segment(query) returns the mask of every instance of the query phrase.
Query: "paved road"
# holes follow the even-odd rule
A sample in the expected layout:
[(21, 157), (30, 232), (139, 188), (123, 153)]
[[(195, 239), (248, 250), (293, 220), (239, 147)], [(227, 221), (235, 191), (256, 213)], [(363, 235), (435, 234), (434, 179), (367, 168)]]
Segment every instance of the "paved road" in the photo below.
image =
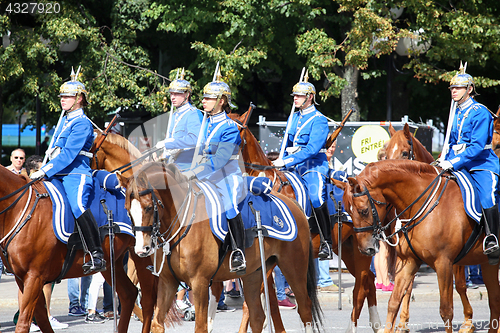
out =
[[(444, 330), (444, 325), (439, 315), (439, 293), (435, 273), (422, 268), (417, 277), (411, 305), (411, 332), (436, 332)], [(342, 310), (338, 310), (338, 294), (320, 293), (319, 297), (325, 317), (324, 326), (326, 332), (337, 332), (346, 330), (349, 322), (349, 316), (351, 309), (352, 289), (354, 282), (349, 273), (343, 273), (342, 278), (346, 291), (342, 297)], [(108, 322), (101, 324), (86, 324), (83, 317), (67, 317), (68, 303), (65, 281), (55, 287), (52, 301), (51, 312), (59, 321), (69, 323), (69, 328), (60, 332), (73, 332), (77, 333), (90, 332), (113, 332), (113, 322)], [(15, 328), (12, 322), (12, 317), (17, 308), (17, 289), (12, 277), (4, 275), (0, 283), (0, 317), (1, 333), (14, 332)], [(486, 290), (484, 286), (477, 289), (468, 291), (474, 311), (475, 324), (478, 332), (486, 332), (485, 327), (489, 318), (489, 314)], [(214, 332), (237, 332), (241, 318), (242, 298), (227, 298), (227, 304), (238, 309), (234, 312), (217, 314)], [(296, 310), (282, 310), (282, 314), (287, 332), (301, 332), (301, 323)], [(377, 295), (379, 304), (378, 309), (381, 319), (385, 321), (388, 300), (390, 293), (378, 291)], [(358, 332), (373, 332), (369, 326), (368, 311), (365, 306), (362, 312), (359, 323)], [(463, 319), (462, 308), (457, 294), (455, 293), (454, 303), (455, 307), (455, 316), (453, 324), (457, 329)], [(167, 330), (167, 332), (194, 332), (194, 322), (184, 322), (182, 326)], [(141, 323), (132, 319), (129, 332), (140, 332)], [(331, 272), (332, 277), (336, 280), (338, 275), (336, 272)]]

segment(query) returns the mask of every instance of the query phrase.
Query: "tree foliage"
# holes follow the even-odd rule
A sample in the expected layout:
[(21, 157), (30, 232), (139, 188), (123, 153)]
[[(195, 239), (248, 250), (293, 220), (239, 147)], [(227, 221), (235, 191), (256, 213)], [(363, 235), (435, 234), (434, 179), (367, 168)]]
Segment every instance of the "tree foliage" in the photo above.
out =
[[(234, 100), (242, 110), (250, 100), (260, 108), (286, 116), (290, 109), (291, 100), (289, 94), (303, 66), (308, 68), (311, 81), (315, 84), (323, 113), (338, 119), (352, 102), (359, 106), (358, 118), (366, 120), (385, 119), (387, 85), (393, 81), (393, 120), (405, 113), (415, 120), (429, 118), (446, 121), (449, 98), (446, 85), (458, 68), (460, 60), (468, 62), (468, 72), (473, 75), (487, 105), (494, 108), (499, 82), (499, 31), (500, 3), (495, 0), (446, 1), (442, 0), (299, 0), (295, 1), (279, 0), (114, 0), (105, 2), (90, 0), (86, 1), (60, 1), (61, 13), (36, 15), (7, 13), (5, 4), (0, 5), (0, 33), (5, 36), (9, 30), (11, 44), (0, 49), (0, 83), (4, 103), (8, 108), (34, 110), (34, 97), (38, 95), (44, 107), (44, 123), (54, 124), (59, 113), (58, 88), (68, 78), (72, 66), (83, 66), (81, 79), (86, 85), (91, 97), (90, 117), (103, 122), (106, 113), (122, 106), (141, 108), (154, 114), (161, 112), (167, 107), (167, 88), (177, 69), (184, 67), (195, 89), (194, 103), (199, 103), (200, 89), (211, 80), (216, 63), (220, 61), (224, 80), (231, 86)], [(394, 51), (402, 38), (422, 39), (421, 43), (430, 43), (430, 48), (424, 53), (412, 52), (407, 56), (398, 56)], [(59, 45), (74, 39), (79, 41), (78, 49), (70, 53), (60, 52)], [(404, 9), (400, 18), (393, 15), (397, 7)], [(392, 65), (395, 71), (394, 77), (388, 75)]]

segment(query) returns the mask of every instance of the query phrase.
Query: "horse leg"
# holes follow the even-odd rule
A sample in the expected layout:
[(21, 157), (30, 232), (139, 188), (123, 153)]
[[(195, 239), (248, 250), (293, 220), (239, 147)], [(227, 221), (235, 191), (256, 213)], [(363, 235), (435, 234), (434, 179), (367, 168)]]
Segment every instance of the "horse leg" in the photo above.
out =
[(498, 277), (498, 272), (499, 268), (498, 264), (496, 265), (490, 265), (486, 263), (481, 265), (482, 269), (483, 279), (488, 292), (488, 299), (490, 311), (489, 333), (500, 331), (500, 287)]
[(460, 296), (463, 307), (464, 318), (464, 322), (460, 328), (459, 333), (471, 333), (475, 331), (475, 328), (472, 321), (473, 310), (469, 301), (466, 290), (467, 290), (466, 284), (465, 273), (465, 267), (463, 266), (453, 265), (453, 274), (455, 278), (455, 288)]
[[(396, 332), (404, 332), (408, 333), (410, 331), (408, 327), (409, 320), (410, 318), (409, 309), (414, 282), (414, 278), (413, 278), (406, 291), (403, 298), (402, 303), (402, 307), (400, 313), (400, 321), (398, 325), (395, 329)], [(396, 272), (400, 271), (404, 262), (398, 258), (396, 265)]]
[[(121, 305), (121, 313), (118, 325), (118, 332), (126, 333), (128, 328), (133, 307), (138, 294), (138, 290), (128, 277), (122, 264), (124, 256), (123, 252), (117, 259), (114, 266), (115, 270), (116, 286), (116, 291), (120, 299)], [(111, 270), (109, 269), (101, 273), (108, 283), (112, 286), (111, 275)]]
[[(307, 333), (309, 330), (308, 326), (313, 323), (313, 303), (310, 296), (311, 292), (316, 298), (316, 282), (313, 281), (314, 286), (309, 286), (312, 281), (308, 281), (308, 273), (311, 269), (315, 270), (313, 261), (312, 260), (312, 254), (309, 255), (309, 261), (304, 260), (298, 261), (292, 257), (296, 253), (290, 250), (284, 252), (291, 254), (288, 256), (279, 257), (278, 265), (293, 291), (295, 295), (296, 301), (298, 307), (298, 311)], [(315, 289), (313, 291), (308, 289), (312, 287)]]
[(34, 316), (36, 320), (37, 325), (43, 333), (52, 333), (54, 332), (50, 323), (48, 316), (45, 297), (42, 290), (42, 292), (36, 304), (34, 312)]
[[(37, 313), (42, 321), (45, 329), (45, 319), (41, 310), (39, 308), (45, 304), (45, 300), (42, 292), (43, 284), (40, 274), (35, 271), (34, 276), (29, 276), (25, 277), (23, 285), (19, 285), (22, 291), (21, 298), (19, 301), (19, 316), (15, 331), (16, 333), (29, 332), (30, 327), (35, 311), (36, 306), (38, 309)], [(46, 309), (45, 314), (46, 320), (50, 328), (50, 322), (49, 324)]]
[(400, 321), (396, 328), (395, 332), (406, 332), (408, 333), (410, 330), (408, 326), (409, 320), (409, 308), (411, 299), (411, 295), (414, 283), (414, 279), (413, 278), (411, 282), (408, 287), (408, 288), (405, 293), (402, 302), (402, 307), (400, 313)]
[(243, 292), (244, 290), (245, 301), (247, 304), (249, 311), (249, 315), (250, 325), (252, 332), (257, 333), (262, 332), (264, 320), (265, 320), (265, 314), (263, 310), (260, 294), (262, 282), (262, 272), (258, 270), (243, 277), (242, 278), (244, 287)]
[(435, 262), (435, 270), (437, 275), (440, 293), (440, 314), (444, 323), (446, 332), (451, 333), (453, 327), (452, 323), (453, 315), (453, 272), (452, 263), (446, 259), (442, 259), (444, 260), (440, 262)]
[[(157, 302), (156, 313), (154, 317), (152, 325), (151, 332), (156, 333), (160, 333), (164, 332), (165, 322), (167, 314), (170, 309), (175, 298), (177, 292), (178, 282), (172, 275), (168, 274), (161, 274), (158, 283), (158, 295), (162, 296), (157, 298)], [(196, 309), (196, 318), (198, 318), (198, 309)]]
[(394, 289), (390, 297), (388, 304), (388, 308), (386, 321), (385, 332), (392, 332), (394, 328), (395, 323), (397, 314), (399, 310), (402, 300), (405, 294), (413, 280), (419, 266), (413, 259), (409, 258), (403, 266), (396, 276), (395, 281)]
[[(127, 275), (134, 285), (138, 286), (136, 285), (139, 283), (139, 279), (138, 279), (136, 267), (133, 259), (132, 258), (132, 252), (134, 256), (135, 255), (136, 255), (132, 247), (129, 252), (130, 254), (127, 265)], [(143, 318), (142, 311), (141, 307), (136, 303), (134, 303), (134, 307), (133, 312), (141, 322), (143, 322)]]
[[(192, 294), (194, 302), (195, 310), (195, 332), (200, 333), (208, 333), (208, 298), (207, 296), (209, 287), (207, 277), (203, 276), (198, 276), (191, 280)], [(167, 301), (173, 302), (173, 298)], [(173, 296), (176, 295), (174, 291)]]
[[(353, 290), (353, 308), (351, 314), (351, 319), (346, 332), (356, 332), (358, 320), (364, 304), (365, 299), (367, 299), (368, 304), (371, 327), (375, 331), (381, 327), (381, 321), (377, 310), (377, 306), (375, 282), (375, 277), (373, 273), (370, 269), (371, 261), (371, 257), (362, 254), (357, 250), (357, 246), (352, 243), (356, 243), (355, 238), (351, 237), (342, 244), (342, 259), (350, 273), (355, 277), (355, 284)], [(334, 232), (336, 233), (338, 228), (334, 228)]]
[[(153, 315), (157, 297), (158, 285), (158, 278), (153, 275), (146, 267), (151, 264), (150, 258), (141, 258), (135, 254), (132, 248), (130, 252), (130, 257), (134, 263), (138, 282), (139, 281), (142, 294), (141, 302), (142, 310), (142, 323), (143, 321), (142, 333), (148, 333), (150, 332)], [(136, 306), (134, 301), (134, 310)]]
[[(212, 332), (214, 320), (216, 313), (218, 302), (221, 296), (222, 292), (224, 288), (223, 282), (214, 282), (210, 288), (208, 310), (207, 315), (208, 313), (207, 322), (208, 328), (208, 332)], [(242, 325), (245, 318), (245, 310), (243, 314)], [(245, 302), (242, 306), (245, 307)]]

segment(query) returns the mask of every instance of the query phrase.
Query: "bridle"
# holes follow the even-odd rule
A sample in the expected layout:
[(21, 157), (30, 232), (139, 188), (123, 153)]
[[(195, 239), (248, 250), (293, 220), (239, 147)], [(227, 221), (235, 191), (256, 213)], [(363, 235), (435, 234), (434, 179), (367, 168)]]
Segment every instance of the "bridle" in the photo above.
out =
[[(158, 207), (166, 208), (156, 194), (154, 188), (148, 181), (148, 188), (138, 193), (139, 196), (150, 194), (153, 207), (153, 221), (151, 225), (147, 226), (133, 226), (134, 236), (136, 231), (150, 233), (152, 248), (155, 253), (160, 247), (163, 251), (163, 257), (159, 268), (157, 270), (157, 256), (153, 253), (153, 266), (151, 270), (153, 275), (158, 276), (162, 271), (166, 259), (170, 270), (174, 277), (178, 280), (171, 266), (170, 258), (172, 249), (179, 244), (182, 239), (185, 238), (191, 227), (195, 218), (195, 208), (188, 223), (186, 223), (187, 215), (194, 195), (194, 200), (193, 204), (196, 208), (198, 198), (202, 191), (194, 192), (192, 185), (192, 181), (188, 182), (188, 189), (185, 197), (175, 216), (165, 232), (161, 233), (161, 221)], [(186, 227), (183, 233), (176, 241), (171, 244), (170, 243), (180, 232), (183, 227)], [(129, 197), (134, 198), (133, 192)]]
[[(372, 234), (375, 239), (380, 240), (385, 240), (394, 236), (401, 232), (405, 235), (409, 245), (412, 249), (410, 241), (407, 234), (409, 230), (410, 230), (422, 222), (435, 208), (438, 204), (446, 188), (448, 183), (452, 176), (447, 176), (445, 183), (440, 192), (436, 200), (424, 215), (423, 214), (437, 194), (442, 181), (442, 176), (445, 170), (442, 170), (419, 196), (408, 206), (398, 214), (389, 222), (384, 227), (377, 211), (376, 205), (386, 205), (386, 212), (390, 211), (390, 206), (388, 203), (379, 201), (374, 199), (368, 190), (363, 184), (364, 190), (358, 193), (353, 193), (353, 197), (360, 197), (366, 195), (370, 204), (372, 216), (372, 224), (364, 227), (354, 227), (353, 230), (358, 233), (361, 232), (373, 231)], [(429, 193), (424, 202), (415, 214), (410, 218), (403, 221), (407, 222), (399, 229), (387, 237), (384, 232), (407, 211), (417, 203), (428, 191)]]

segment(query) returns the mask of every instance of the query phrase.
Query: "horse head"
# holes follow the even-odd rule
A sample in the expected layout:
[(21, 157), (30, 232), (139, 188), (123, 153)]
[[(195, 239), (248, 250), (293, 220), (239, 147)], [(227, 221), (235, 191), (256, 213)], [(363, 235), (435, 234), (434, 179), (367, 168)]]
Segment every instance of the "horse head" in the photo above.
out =
[(185, 176), (183, 176), (173, 164), (165, 165), (160, 162), (150, 162), (141, 167), (132, 177), (127, 178), (120, 175), (118, 177), (121, 186), (126, 188), (126, 197), (125, 208), (129, 211), (134, 227), (134, 232), (136, 236), (136, 243), (134, 249), (137, 255), (141, 257), (145, 257), (152, 254), (156, 246), (160, 246), (164, 242), (165, 230), (171, 230), (172, 226), (171, 223), (176, 221), (176, 207), (182, 206), (182, 201), (186, 192)]
[[(241, 115), (234, 113), (227, 114), (237, 124), (240, 131), (240, 136), (242, 140), (241, 149), (243, 158), (245, 162), (262, 166), (272, 166), (271, 162), (264, 151), (262, 149), (259, 143), (248, 127), (247, 124), (249, 119), (248, 115), (250, 111), (248, 111)], [(257, 169), (252, 169), (249, 164), (246, 167), (246, 172), (256, 177), (258, 173), (263, 170), (263, 168)]]
[(500, 158), (500, 105), (499, 107), (496, 116), (497, 116), (494, 121), (494, 129), (492, 141), (492, 148), (497, 156)]
[[(91, 160), (91, 168), (96, 169), (105, 169), (109, 171), (117, 169), (141, 157), (141, 153), (132, 143), (122, 136), (114, 133), (108, 133), (107, 137), (102, 143), (98, 150), (94, 154), (94, 156)], [(96, 130), (94, 130), (95, 137), (94, 144), (99, 141), (100, 137), (104, 134)], [(130, 169), (123, 173), (127, 176), (131, 176), (134, 170)]]
[(386, 159), (405, 159), (416, 160), (428, 163), (434, 162), (433, 156), (429, 153), (418, 139), (410, 132), (409, 125), (405, 123), (403, 130), (397, 131), (396, 132), (391, 123), (389, 126), (389, 130), (391, 138), (386, 144)]

